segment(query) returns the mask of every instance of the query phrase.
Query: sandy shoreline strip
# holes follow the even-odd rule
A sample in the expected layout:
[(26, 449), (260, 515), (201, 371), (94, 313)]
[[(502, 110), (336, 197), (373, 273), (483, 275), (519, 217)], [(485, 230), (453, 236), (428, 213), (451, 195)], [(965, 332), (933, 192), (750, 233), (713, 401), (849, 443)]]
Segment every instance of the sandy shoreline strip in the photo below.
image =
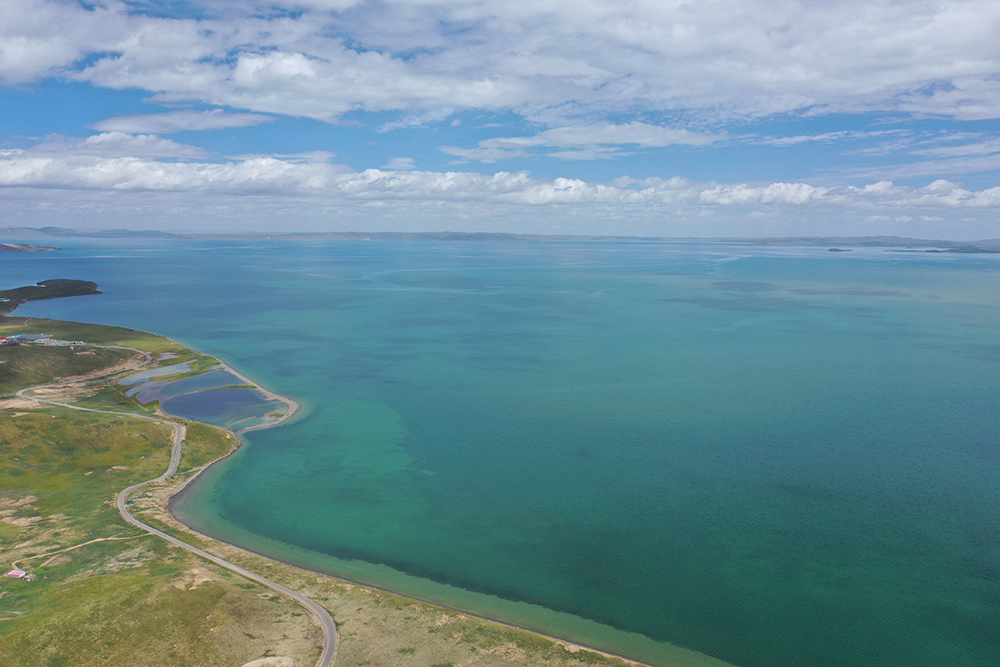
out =
[(240, 434), (248, 431), (274, 427), (280, 425), (294, 416), (300, 410), (301, 406), (297, 401), (268, 390), (216, 357), (212, 357), (218, 361), (223, 370), (227, 371), (262, 393), (267, 398), (283, 403), (288, 406), (288, 411), (281, 417), (273, 421), (255, 425), (244, 428), (237, 431), (230, 431), (235, 437), (239, 438)]

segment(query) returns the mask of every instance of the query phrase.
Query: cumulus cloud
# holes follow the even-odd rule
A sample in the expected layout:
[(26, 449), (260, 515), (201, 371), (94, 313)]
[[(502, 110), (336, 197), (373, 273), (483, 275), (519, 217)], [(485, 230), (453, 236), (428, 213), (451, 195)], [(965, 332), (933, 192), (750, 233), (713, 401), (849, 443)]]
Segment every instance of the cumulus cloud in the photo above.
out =
[(76, 3), (54, 2), (47, 0), (13, 0), (0, 3), (0, 84), (9, 85), (28, 83), (63, 71), (88, 54), (107, 51), (113, 45), (120, 44), (145, 23), (145, 19), (130, 19), (122, 3), (95, 5), (86, 11)]
[(92, 139), (48, 142), (32, 149), (0, 151), (0, 188), (54, 188), (114, 191), (153, 191), (177, 193), (212, 192), (223, 194), (267, 194), (311, 200), (412, 201), (451, 203), (486, 201), (529, 207), (556, 205), (593, 205), (655, 210), (662, 206), (759, 208), (780, 207), (805, 208), (811, 207), (876, 209), (881, 208), (1000, 209), (1000, 187), (974, 192), (941, 178), (924, 187), (915, 188), (882, 181), (864, 186), (819, 187), (803, 183), (702, 183), (680, 178), (618, 179), (607, 184), (567, 178), (535, 179), (526, 172), (499, 172), (490, 176), (474, 173), (417, 171), (408, 158), (397, 158), (387, 165), (393, 169), (371, 169), (358, 172), (324, 161), (254, 157), (219, 164), (181, 161), (164, 162), (130, 149), (113, 158), (94, 146), (103, 144), (158, 146), (162, 138), (115, 136), (112, 132)]
[(323, 164), (290, 162), (269, 158), (256, 158), (222, 164), (163, 162), (134, 157), (100, 158), (83, 155), (65, 159), (51, 158), (14, 151), (5, 151), (0, 157), (0, 184), (5, 187), (17, 186), (120, 191), (129, 190), (143, 190), (176, 192), (209, 191), (236, 193), (298, 194), (319, 191), (326, 187), (334, 170)]
[(674, 109), (721, 117), (803, 112), (884, 110), (972, 119), (1000, 118), (1000, 42), (996, 38), (1000, 7), (994, 0), (872, 3), (864, 0), (818, 3), (801, 0), (721, 0), (709, 4), (650, 0), (614, 4), (605, 0), (512, 0), (501, 3), (472, 0), (291, 0), (284, 2), (205, 4), (198, 14), (165, 18), (142, 14), (142, 6), (113, 0), (87, 6), (63, 0), (8, 0), (0, 5), (0, 82), (14, 86), (58, 74), (106, 87), (150, 90), (158, 101), (184, 101), (331, 120), (353, 109), (377, 110), (512, 109), (529, 116), (541, 109), (569, 110)]
[(93, 129), (104, 131), (113, 131), (132, 134), (148, 133), (157, 134), (166, 134), (183, 131), (199, 131), (245, 127), (274, 121), (275, 117), (258, 114), (238, 113), (227, 113), (220, 108), (206, 111), (184, 110), (161, 113), (143, 114), (110, 118), (94, 124)]

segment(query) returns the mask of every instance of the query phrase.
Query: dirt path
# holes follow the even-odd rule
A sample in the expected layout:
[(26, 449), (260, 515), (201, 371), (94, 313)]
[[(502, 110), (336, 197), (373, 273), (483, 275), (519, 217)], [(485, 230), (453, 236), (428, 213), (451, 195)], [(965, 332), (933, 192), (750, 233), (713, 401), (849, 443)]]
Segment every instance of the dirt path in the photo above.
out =
[[(24, 561), (33, 560), (49, 556), (53, 556), (83, 547), (90, 544), (105, 541), (124, 540), (137, 539), (137, 537), (146, 537), (140, 536), (120, 537), (110, 537), (98, 538), (91, 540), (65, 548), (33, 556), (24, 557), (10, 563), (14, 569), (19, 569), (19, 563)], [(45, 562), (39, 567), (45, 566)]]

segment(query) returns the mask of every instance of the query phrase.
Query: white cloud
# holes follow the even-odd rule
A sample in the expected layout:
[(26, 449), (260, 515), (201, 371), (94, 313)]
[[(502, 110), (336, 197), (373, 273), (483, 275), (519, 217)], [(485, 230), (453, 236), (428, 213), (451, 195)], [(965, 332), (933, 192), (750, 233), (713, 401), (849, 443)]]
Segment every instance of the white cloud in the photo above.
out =
[(780, 137), (763, 139), (758, 143), (777, 146), (791, 146), (806, 143), (829, 143), (845, 138), (849, 133), (846, 131), (838, 131), (836, 132), (830, 132), (817, 135), (799, 135), (787, 137)]
[[(941, 178), (920, 189), (881, 181), (865, 186), (818, 187), (803, 183), (701, 183), (680, 178), (619, 179), (605, 184), (565, 178), (538, 180), (524, 172), (483, 175), (475, 173), (414, 171), (409, 158), (397, 158), (388, 164), (396, 169), (370, 169), (358, 173), (322, 160), (285, 159), (256, 157), (215, 164), (182, 161), (164, 162), (151, 158), (161, 155), (175, 157), (181, 145), (151, 136), (132, 137), (110, 133), (83, 140), (54, 140), (27, 150), (0, 150), (0, 188), (79, 189), (101, 191), (159, 191), (183, 195), (194, 192), (213, 192), (221, 194), (266, 194), (296, 198), (347, 201), (434, 201), (451, 204), (481, 200), (520, 206), (569, 205), (592, 205), (654, 210), (658, 207), (682, 205), (692, 209), (722, 207), (742, 209), (790, 208), (873, 209), (1000, 209), (1000, 187), (972, 192)], [(136, 146), (148, 149), (145, 157)]]
[(917, 161), (915, 162), (865, 168), (858, 168), (842, 171), (853, 178), (861, 178), (870, 179), (874, 178), (897, 179), (991, 172), (1000, 170), (1000, 153)]
[(0, 85), (14, 85), (27, 83), (59, 72), (87, 54), (107, 51), (111, 45), (119, 42), (147, 20), (142, 19), (132, 20), (127, 16), (121, 3), (98, 4), (88, 11), (83, 9), (77, 3), (53, 2), (49, 0), (7, 0), (0, 4)]
[(109, 157), (174, 158), (206, 158), (209, 154), (201, 148), (179, 143), (153, 135), (130, 135), (119, 132), (107, 132), (83, 138), (72, 138), (56, 135), (48, 136), (45, 142), (35, 145), (23, 154), (37, 156), (50, 155), (78, 157), (83, 156)]
[(937, 157), (959, 157), (993, 155), (1000, 152), (1000, 139), (992, 139), (990, 140), (957, 145), (915, 150), (913, 154)]
[(59, 159), (14, 152), (0, 157), (0, 183), (4, 186), (18, 186), (119, 191), (146, 190), (185, 193), (195, 191), (210, 191), (230, 193), (261, 193), (290, 194), (316, 192), (326, 187), (335, 170), (322, 163), (299, 163), (267, 158), (256, 158), (225, 164), (166, 163), (134, 157), (100, 158), (87, 156)]
[(644, 147), (661, 147), (673, 145), (685, 145), (704, 146), (720, 140), (723, 136), (664, 127), (638, 122), (632, 122), (625, 124), (604, 123), (589, 125), (566, 126), (547, 130), (535, 137), (542, 145), (561, 147), (613, 145), (629, 144)]
[[(455, 110), (448, 107), (443, 108), (409, 114), (397, 121), (384, 124), (378, 131), (382, 133), (413, 126), (420, 126), (430, 123), (445, 121)], [(453, 121), (452, 126), (456, 125)]]
[(590, 148), (556, 151), (545, 153), (546, 157), (552, 157), (557, 159), (582, 161), (604, 159), (611, 159), (631, 155), (634, 153), (621, 151), (608, 147), (590, 147)]
[(1000, 49), (996, 35), (1000, 6), (995, 0), (951, 0), (873, 3), (863, 0), (817, 3), (804, 0), (722, 0), (710, 3), (586, 0), (511, 0), (501, 3), (478, 0), (295, 0), (269, 3), (304, 11), (275, 12), (254, 3), (205, 5), (206, 18), (169, 19), (143, 16), (137, 6), (111, 0), (89, 7), (58, 0), (7, 0), (0, 5), (0, 83), (23, 84), (56, 74), (115, 88), (135, 88), (153, 92), (158, 101), (185, 101), (330, 120), (352, 109), (429, 111), (448, 108), (512, 109), (528, 116), (544, 109), (567, 113), (646, 109), (693, 110), (718, 117), (764, 115), (789, 112), (889, 110), (969, 119), (1000, 118)]
[(317, 150), (300, 153), (284, 154), (249, 154), (228, 156), (230, 160), (242, 161), (271, 158), (297, 163), (319, 163), (328, 162), (337, 156), (333, 153), (328, 151)]
[(110, 118), (94, 124), (93, 129), (104, 131), (114, 131), (133, 134), (145, 133), (166, 134), (182, 131), (199, 131), (245, 127), (273, 121), (275, 117), (257, 114), (237, 113), (226, 113), (221, 108), (206, 111), (182, 110), (163, 113), (143, 114)]
[[(901, 141), (900, 137), (905, 137), (912, 132), (906, 129), (893, 129), (891, 130), (852, 131), (845, 130), (829, 132), (812, 135), (799, 135), (783, 137), (744, 137), (744, 141), (751, 144), (770, 145), (780, 147), (795, 146), (809, 143), (842, 144), (846, 141), (854, 141), (871, 139), (894, 138), (896, 142)], [(874, 148), (863, 149), (856, 152), (881, 152), (888, 143), (884, 143)], [(896, 147), (909, 144), (893, 143)]]
[(927, 238), (994, 238), (1000, 235), (996, 218), (1000, 207), (1000, 187), (972, 192), (943, 179), (919, 189), (881, 181), (864, 187), (817, 187), (801, 183), (702, 183), (680, 178), (617, 179), (605, 184), (565, 178), (537, 179), (524, 172), (474, 173), (371, 169), (359, 172), (324, 162), (306, 162), (260, 157), (217, 164), (159, 161), (141, 158), (105, 158), (89, 155), (63, 156), (10, 150), (0, 151), (0, 226), (42, 226), (54, 224), (101, 228), (117, 227), (201, 231), (418, 231), (451, 230), (579, 234), (621, 234), (663, 236), (737, 236), (902, 234)]
[(480, 142), (480, 147), (471, 149), (456, 147), (444, 146), (440, 147), (440, 151), (468, 160), (474, 160), (486, 163), (493, 163), (499, 160), (522, 157), (527, 157), (529, 154), (520, 147), (510, 147), (494, 145), (492, 146), (483, 146), (484, 142)]
[(724, 136), (663, 127), (635, 121), (627, 124), (600, 123), (596, 124), (566, 126), (550, 129), (529, 137), (502, 137), (480, 141), (474, 150), (447, 146), (440, 147), (443, 152), (470, 160), (477, 160), (488, 163), (507, 158), (524, 157), (530, 154), (526, 149), (555, 148), (570, 149), (559, 151), (547, 151), (544, 155), (565, 159), (585, 160), (607, 158), (625, 154), (611, 146), (629, 145), (644, 148), (683, 145), (703, 146), (721, 140)]

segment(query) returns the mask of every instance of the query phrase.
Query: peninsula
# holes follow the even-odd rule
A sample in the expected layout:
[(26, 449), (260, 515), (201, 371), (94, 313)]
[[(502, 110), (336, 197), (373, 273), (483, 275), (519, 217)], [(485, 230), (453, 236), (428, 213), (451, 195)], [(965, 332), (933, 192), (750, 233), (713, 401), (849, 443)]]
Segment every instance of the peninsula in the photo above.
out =
[(6, 243), (0, 243), (0, 252), (38, 252), (58, 250), (58, 246), (37, 246), (28, 244)]
[(35, 285), (5, 290), (0, 290), (0, 315), (8, 314), (21, 305), (31, 301), (76, 296), (101, 294), (94, 282), (80, 280), (62, 279), (52, 279), (39, 282)]

